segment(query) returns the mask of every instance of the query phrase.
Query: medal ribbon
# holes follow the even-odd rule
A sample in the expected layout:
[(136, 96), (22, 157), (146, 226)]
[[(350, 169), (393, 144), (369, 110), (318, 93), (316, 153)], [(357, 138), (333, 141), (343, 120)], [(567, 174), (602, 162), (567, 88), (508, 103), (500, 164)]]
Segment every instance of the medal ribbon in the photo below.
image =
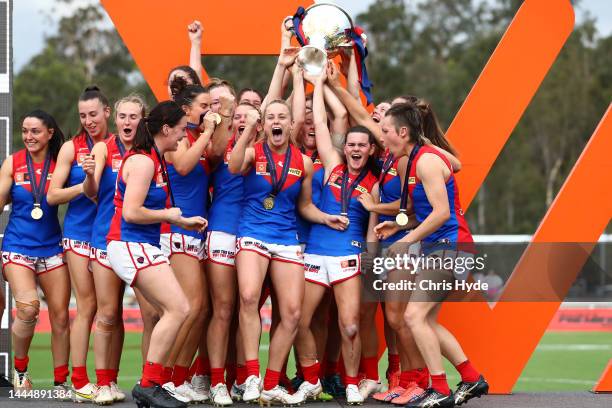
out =
[(29, 180), (35, 205), (40, 205), (41, 199), (44, 194), (45, 187), (51, 162), (51, 155), (48, 150), (42, 170), (40, 183), (41, 184), (37, 185), (35, 171), (32, 159), (29, 152), (26, 152), (26, 162), (29, 176)]
[(362, 169), (360, 173), (356, 179), (347, 187), (349, 176), (348, 166), (346, 167), (342, 177), (341, 188), (341, 215), (348, 215), (348, 207), (350, 199), (354, 190), (365, 177), (368, 172), (367, 168)]
[(381, 173), (379, 177), (379, 200), (382, 200), (382, 197), (384, 193), (384, 179), (391, 168), (393, 164), (394, 160), (393, 154), (389, 153), (388, 153), (385, 158), (381, 171)]
[(277, 180), (276, 175), (276, 165), (273, 158), (272, 153), (270, 148), (265, 141), (263, 144), (264, 155), (265, 154), (267, 162), (272, 183), (272, 190), (270, 194), (275, 197), (282, 189), (285, 183), (289, 171), (291, 156), (291, 146), (287, 146), (287, 149), (280, 179)]
[(154, 144), (153, 143), (153, 148), (156, 154), (161, 166), (161, 169), (162, 177), (167, 186), (169, 195), (170, 197), (172, 207), (175, 207), (175, 202), (171, 187), (171, 186), (167, 171), (166, 163), (164, 158), (160, 153), (156, 145)]
[(408, 186), (409, 176), (412, 166), (414, 159), (419, 151), (421, 146), (417, 144), (413, 148), (409, 158), (406, 170), (405, 177), (401, 193), (400, 209), (400, 213), (405, 213), (407, 205), (408, 197)]
[(122, 158), (125, 156), (126, 150), (125, 146), (124, 146), (119, 137), (120, 136), (116, 136), (116, 144)]

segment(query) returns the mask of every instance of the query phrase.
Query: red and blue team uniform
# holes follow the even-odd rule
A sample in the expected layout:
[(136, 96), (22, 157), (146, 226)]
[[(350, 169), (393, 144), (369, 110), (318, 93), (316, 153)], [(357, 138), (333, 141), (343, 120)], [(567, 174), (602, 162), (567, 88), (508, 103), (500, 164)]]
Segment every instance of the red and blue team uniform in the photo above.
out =
[(97, 211), (93, 225), (91, 244), (94, 248), (105, 251), (107, 246), (106, 236), (108, 233), (115, 210), (114, 199), (117, 176), (122, 163), (123, 159), (118, 143), (121, 143), (118, 136), (114, 135), (107, 139), (105, 142), (107, 149), (107, 156), (103, 172), (100, 179), (97, 198), (98, 202)]
[[(45, 187), (45, 193), (41, 198), (41, 207), (43, 214), (42, 219), (36, 220), (31, 217), (31, 212), (34, 207), (34, 198), (31, 187), (29, 175), (26, 163), (26, 150), (23, 149), (13, 154), (13, 165), (12, 169), (13, 181), (10, 192), (12, 207), (2, 243), (2, 251), (15, 253), (33, 257), (46, 258), (56, 256), (62, 252), (61, 241), (61, 230), (58, 218), (58, 207), (49, 205), (46, 199), (50, 179), (55, 168), (55, 161), (51, 161)], [(33, 163), (37, 186), (39, 184), (44, 163)], [(3, 259), (3, 263), (7, 264), (8, 259)]]
[[(210, 164), (206, 155), (202, 155), (199, 160), (199, 163), (185, 176), (180, 175), (175, 169), (173, 163), (167, 162), (167, 170), (169, 179), (175, 202), (174, 205), (182, 210), (182, 217), (200, 216), (207, 219), (207, 211), (209, 180), (209, 176), (211, 172)], [(164, 224), (162, 228), (162, 233), (176, 233), (200, 239), (204, 238), (201, 232), (183, 229), (175, 225)], [(186, 133), (190, 146), (194, 144), (199, 136), (196, 129), (188, 128)]]
[[(323, 188), (325, 171), (322, 163), (316, 152), (306, 152), (305, 154), (313, 159), (312, 195), (312, 201), (314, 205), (318, 206), (321, 195), (321, 192)], [(311, 227), (311, 223), (304, 219), (296, 209), (297, 220), (298, 237), (300, 244), (307, 244)]]
[(146, 156), (153, 161), (155, 170), (143, 206), (152, 210), (161, 210), (168, 207), (168, 199), (167, 184), (164, 179), (162, 171), (162, 165), (153, 149), (149, 152), (138, 152), (130, 151), (125, 157), (121, 165), (117, 179), (116, 189), (114, 199), (115, 212), (112, 218), (110, 229), (107, 236), (107, 243), (114, 241), (118, 241), (142, 243), (146, 243), (158, 248), (160, 245), (161, 223), (147, 224), (138, 224), (126, 222), (122, 216), (123, 205), (126, 186), (122, 176), (123, 167), (128, 158), (134, 155), (139, 154)]
[(449, 178), (446, 182), (446, 189), (449, 201), (450, 217), (440, 228), (425, 238), (421, 241), (422, 251), (426, 254), (433, 251), (440, 250), (455, 250), (467, 252), (474, 252), (473, 238), (466, 221), (460, 204), (458, 188), (451, 165), (447, 158), (441, 153), (432, 147), (426, 146), (421, 146), (415, 157), (411, 168), (409, 171), (408, 190), (417, 221), (420, 223), (429, 216), (433, 209), (427, 197), (422, 183), (417, 176), (416, 171), (417, 164), (422, 155), (427, 153), (436, 155), (442, 159), (451, 172)]
[(208, 227), (208, 231), (221, 231), (235, 236), (238, 230), (239, 220), (242, 208), (242, 203), (244, 191), (244, 177), (240, 174), (232, 174), (228, 168), (229, 159), (235, 145), (237, 133), (234, 133), (227, 146), (223, 157), (223, 161), (215, 168), (212, 175), (213, 197), (211, 206), (209, 210)]
[[(299, 195), (304, 174), (304, 164), (302, 154), (299, 149), (289, 143), (288, 147), (291, 151), (290, 169), (282, 189), (275, 198), (274, 209), (266, 210), (262, 203), (269, 194), (272, 188), (272, 183), (262, 141), (254, 145), (255, 153), (254, 163), (251, 169), (244, 178), (244, 200), (237, 237), (249, 237), (267, 243), (281, 245), (298, 245), (296, 213), (296, 203)], [(277, 177), (282, 173), (285, 156), (271, 152), (276, 167)]]
[[(82, 193), (70, 201), (64, 220), (63, 231), (64, 238), (85, 243), (89, 243), (92, 236), (93, 225), (91, 221), (95, 218), (97, 209), (95, 203)], [(74, 146), (74, 156), (66, 186), (69, 187), (82, 183), (85, 178), (85, 174), (82, 168), (82, 163), (86, 155), (90, 154), (91, 150), (87, 143), (88, 135), (84, 132), (71, 139)]]
[[(363, 251), (362, 247), (367, 230), (370, 214), (357, 199), (361, 194), (370, 193), (377, 179), (370, 171), (365, 177), (355, 188), (352, 192), (348, 207), (349, 227), (343, 231), (335, 230), (324, 224), (313, 224), (310, 232), (310, 236), (305, 250), (306, 254), (313, 254), (331, 256), (342, 256), (352, 254), (359, 254)], [(341, 191), (342, 179), (347, 170), (345, 163), (334, 168), (322, 190), (319, 208), (322, 212), (330, 214), (340, 214), (342, 210)], [(348, 186), (356, 179), (358, 175), (349, 174), (348, 181)]]
[[(380, 202), (385, 204), (394, 202), (400, 199), (402, 186), (398, 171), (398, 160), (393, 158), (387, 149), (383, 162), (383, 171), (381, 172), (379, 188), (380, 196)], [(382, 240), (381, 242), (386, 243), (393, 243), (404, 237), (407, 233), (407, 231), (400, 231)], [(379, 222), (381, 223), (385, 221), (395, 221), (395, 216), (379, 214)], [(388, 165), (391, 160), (392, 164), (388, 168), (385, 172), (385, 163)]]

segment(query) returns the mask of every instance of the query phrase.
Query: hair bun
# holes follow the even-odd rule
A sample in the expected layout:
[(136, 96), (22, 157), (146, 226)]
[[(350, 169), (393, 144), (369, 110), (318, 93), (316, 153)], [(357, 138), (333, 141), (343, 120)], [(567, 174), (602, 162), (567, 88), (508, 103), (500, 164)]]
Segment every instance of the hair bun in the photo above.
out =
[(84, 92), (95, 91), (96, 91), (100, 92), (100, 88), (96, 85), (92, 85), (85, 88)]

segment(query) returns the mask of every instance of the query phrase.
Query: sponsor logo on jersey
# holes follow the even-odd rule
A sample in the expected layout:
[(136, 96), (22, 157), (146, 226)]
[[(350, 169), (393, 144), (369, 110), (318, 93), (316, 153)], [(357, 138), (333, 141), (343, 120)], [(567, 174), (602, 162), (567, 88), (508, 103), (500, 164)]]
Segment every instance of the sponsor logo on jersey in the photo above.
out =
[(350, 268), (355, 268), (357, 265), (357, 260), (353, 259), (347, 259), (349, 260), (345, 260), (341, 261), (341, 268), (345, 269)]
[(398, 175), (397, 169), (393, 167), (391, 167), (387, 173), (389, 176), (393, 176), (394, 177)]
[(409, 177), (408, 182), (408, 184), (416, 184), (416, 177)]
[(309, 264), (305, 263), (304, 266), (304, 268), (305, 272), (310, 273), (319, 273), (322, 266), (314, 264)]
[(362, 246), (361, 242), (359, 241), (352, 240), (351, 242), (351, 246), (358, 247), (356, 248), (361, 248)]
[(269, 175), (269, 173), (267, 170), (267, 162), (256, 162), (256, 174), (259, 175)]
[(291, 175), (298, 176), (296, 177), (301, 177), (302, 173), (303, 172), (299, 169), (290, 168), (288, 172)]

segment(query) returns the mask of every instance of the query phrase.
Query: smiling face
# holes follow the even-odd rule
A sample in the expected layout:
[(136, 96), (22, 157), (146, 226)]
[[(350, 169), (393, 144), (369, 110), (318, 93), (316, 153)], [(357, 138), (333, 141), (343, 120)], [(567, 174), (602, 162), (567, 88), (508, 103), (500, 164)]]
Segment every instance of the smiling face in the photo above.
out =
[(264, 131), (268, 144), (272, 147), (277, 148), (281, 148), (288, 143), (289, 135), (291, 128), (291, 114), (289, 108), (284, 104), (279, 102), (268, 104), (264, 117)]
[[(251, 110), (255, 108), (249, 105), (238, 105), (235, 110), (232, 121), (232, 128), (237, 131), (237, 139), (243, 134), (245, 127), (246, 129), (247, 113)], [(258, 124), (257, 131), (260, 132), (261, 130), (261, 124)]]
[(106, 135), (108, 127), (107, 122), (110, 116), (110, 108), (104, 106), (98, 98), (94, 98), (86, 101), (78, 101), (78, 107), (80, 122), (83, 128), (93, 139), (101, 139)]
[(302, 141), (303, 147), (311, 151), (316, 150), (316, 141), (314, 120), (312, 111), (307, 111), (305, 118), (304, 123), (302, 127)]
[(219, 86), (214, 88), (210, 90), (210, 108), (214, 113), (219, 113), (220, 105), (220, 101), (219, 99), (221, 95), (232, 95), (231, 91), (227, 86), (223, 85), (224, 86)]
[(344, 153), (349, 171), (358, 173), (366, 166), (369, 156), (374, 153), (374, 147), (370, 142), (368, 133), (358, 132), (352, 132), (347, 135), (344, 147)]
[(164, 152), (175, 151), (178, 149), (178, 145), (179, 141), (183, 139), (186, 135), (186, 131), (188, 119), (187, 116), (183, 116), (180, 120), (175, 126), (163, 125), (162, 130), (161, 130), (164, 136), (163, 140), (164, 146)]
[(124, 144), (131, 145), (135, 135), (137, 126), (142, 116), (142, 107), (138, 104), (134, 102), (123, 102), (118, 105), (116, 110), (115, 121), (118, 135)]
[(201, 93), (196, 96), (193, 100), (191, 105), (183, 107), (188, 117), (188, 121), (192, 123), (199, 124), (201, 114), (206, 112), (210, 110), (211, 100), (210, 94), (206, 93)]
[(35, 117), (26, 117), (23, 122), (22, 127), (22, 139), (26, 148), (32, 155), (44, 151), (48, 144), (53, 134), (53, 129), (48, 129), (44, 123), (39, 119)]
[(390, 108), (391, 104), (387, 102), (382, 102), (377, 105), (375, 109), (372, 113), (372, 118), (375, 122), (380, 123), (386, 112), (389, 108)]

